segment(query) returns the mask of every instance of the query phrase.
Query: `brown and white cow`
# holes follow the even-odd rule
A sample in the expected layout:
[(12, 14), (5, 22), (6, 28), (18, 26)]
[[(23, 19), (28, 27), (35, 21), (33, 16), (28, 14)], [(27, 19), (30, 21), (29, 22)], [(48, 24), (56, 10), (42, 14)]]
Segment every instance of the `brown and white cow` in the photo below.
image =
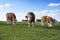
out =
[(16, 17), (14, 13), (10, 12), (9, 11), (6, 15), (7, 23), (11, 23), (15, 24), (17, 20), (16, 21)]
[(42, 16), (41, 19), (41, 25), (44, 25), (45, 22), (49, 24), (47, 25), (50, 27), (52, 27), (52, 24), (56, 22), (56, 20), (49, 16)]
[(26, 16), (25, 17), (27, 18), (28, 22), (28, 26), (29, 28), (31, 24), (33, 28), (34, 27), (35, 17), (34, 13), (32, 12), (28, 12)]

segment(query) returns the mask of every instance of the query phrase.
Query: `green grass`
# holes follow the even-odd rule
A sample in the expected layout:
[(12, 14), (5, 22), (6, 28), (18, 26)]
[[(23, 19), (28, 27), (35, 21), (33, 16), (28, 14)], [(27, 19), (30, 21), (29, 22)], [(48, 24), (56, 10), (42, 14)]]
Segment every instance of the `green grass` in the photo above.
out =
[(7, 24), (6, 22), (2, 22), (1, 20), (0, 25), (0, 40), (60, 40), (60, 23), (57, 23), (52, 26), (54, 27), (51, 27), (51, 28), (46, 25), (45, 26), (41, 26), (40, 23), (36, 22), (38, 23), (35, 23), (35, 27), (28, 27), (26, 22), (17, 22), (15, 25), (11, 24)]

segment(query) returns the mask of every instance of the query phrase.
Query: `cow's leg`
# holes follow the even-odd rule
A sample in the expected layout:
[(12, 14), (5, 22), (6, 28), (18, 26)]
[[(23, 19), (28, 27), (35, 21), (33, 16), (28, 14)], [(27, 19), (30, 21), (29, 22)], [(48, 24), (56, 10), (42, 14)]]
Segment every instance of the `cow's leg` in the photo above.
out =
[(17, 23), (15, 22), (17, 21), (13, 20), (13, 24)]
[(11, 22), (11, 20), (9, 19), (7, 19), (7, 24), (10, 24)]
[(47, 22), (49, 27), (52, 27), (52, 23), (49, 19)]
[(8, 17), (6, 15), (7, 24), (9, 24)]
[(30, 23), (31, 19), (29, 15), (27, 19), (28, 21), (28, 27), (30, 27), (31, 23), (31, 21)]
[(42, 20), (41, 23), (42, 27), (44, 24), (44, 22)]
[(12, 23), (15, 24), (16, 22), (16, 20), (12, 18)]
[(34, 22), (32, 22), (32, 27), (34, 27)]
[(49, 25), (47, 26), (52, 27), (52, 23), (51, 22), (47, 24)]
[(31, 23), (29, 22), (28, 22), (28, 26), (29, 28)]
[(9, 24), (9, 21), (7, 19), (7, 24)]

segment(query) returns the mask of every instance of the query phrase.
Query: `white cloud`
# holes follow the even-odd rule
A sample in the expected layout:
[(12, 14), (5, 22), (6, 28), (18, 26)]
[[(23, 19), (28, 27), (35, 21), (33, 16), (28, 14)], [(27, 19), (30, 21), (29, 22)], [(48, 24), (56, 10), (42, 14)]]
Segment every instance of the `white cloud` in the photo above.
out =
[(49, 11), (48, 10), (44, 10), (39, 13), (49, 13)]
[(11, 6), (11, 4), (5, 4), (6, 8), (7, 7)]
[(10, 4), (6, 3), (8, 4), (0, 5), (0, 8), (9, 7), (12, 5)]
[(48, 4), (48, 6), (53, 6), (51, 7), (60, 6), (60, 3), (52, 3)]
[(7, 3), (2, 5), (1, 3), (0, 8), (0, 13), (3, 12), (4, 9), (10, 7), (12, 5)]

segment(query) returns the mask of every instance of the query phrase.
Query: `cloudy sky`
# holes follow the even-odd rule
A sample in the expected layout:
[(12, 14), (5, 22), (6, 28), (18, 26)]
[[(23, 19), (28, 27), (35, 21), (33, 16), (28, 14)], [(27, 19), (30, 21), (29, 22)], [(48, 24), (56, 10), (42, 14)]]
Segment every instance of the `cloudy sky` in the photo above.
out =
[(60, 21), (60, 0), (0, 0), (0, 21), (2, 21), (6, 20), (6, 17), (5, 16), (7, 12), (11, 12), (15, 13), (18, 21), (22, 21), (20, 20), (25, 19), (25, 15), (29, 12), (34, 12), (34, 13), (36, 17), (36, 19), (40, 19), (41, 16), (50, 16), (59, 21)]

